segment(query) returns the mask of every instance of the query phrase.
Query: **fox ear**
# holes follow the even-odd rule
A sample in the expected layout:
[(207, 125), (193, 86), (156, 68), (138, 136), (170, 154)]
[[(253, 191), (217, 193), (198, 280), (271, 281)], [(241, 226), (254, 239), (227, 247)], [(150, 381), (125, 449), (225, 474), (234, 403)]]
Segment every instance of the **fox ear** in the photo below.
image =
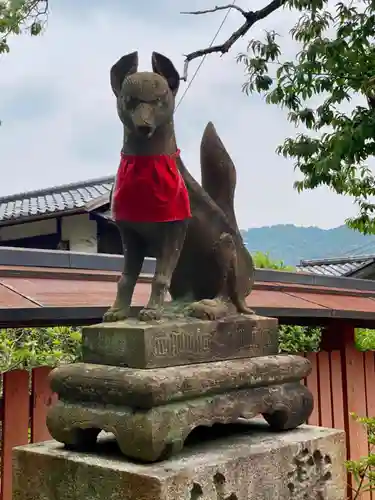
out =
[(152, 52), (152, 68), (154, 72), (162, 76), (166, 79), (171, 90), (174, 96), (176, 95), (180, 84), (180, 76), (178, 72), (173, 64), (170, 59), (157, 52)]
[(134, 52), (124, 56), (117, 61), (112, 67), (110, 71), (110, 81), (112, 89), (116, 97), (118, 96), (121, 90), (122, 84), (126, 76), (127, 76), (136, 72), (138, 68), (138, 52)]

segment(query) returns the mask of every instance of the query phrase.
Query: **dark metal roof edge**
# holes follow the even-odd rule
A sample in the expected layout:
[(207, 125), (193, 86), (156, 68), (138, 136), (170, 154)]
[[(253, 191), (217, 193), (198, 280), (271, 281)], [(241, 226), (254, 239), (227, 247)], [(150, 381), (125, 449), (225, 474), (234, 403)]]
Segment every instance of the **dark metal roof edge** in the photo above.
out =
[[(13, 308), (0, 309), (0, 328), (8, 328), (24, 326), (44, 326), (67, 325), (87, 325), (101, 322), (104, 314), (108, 308), (103, 306), (85, 306), (79, 307), (66, 306), (62, 307), (47, 307)], [(358, 311), (338, 311), (329, 309), (297, 308), (258, 307), (253, 307), (257, 314), (272, 317), (279, 318), (280, 324), (288, 322), (301, 325), (313, 323), (325, 325), (333, 320), (343, 320), (350, 321), (355, 324), (366, 326), (370, 325), (375, 325), (375, 317), (373, 313)], [(135, 306), (134, 311), (140, 309)]]
[[(51, 268), (64, 268), (82, 270), (121, 271), (123, 266), (123, 257), (120, 255), (72, 252), (55, 250), (40, 250), (9, 247), (0, 247), (0, 266), (13, 266)], [(154, 274), (155, 259), (147, 258), (145, 260), (142, 272), (146, 274)]]
[[(102, 306), (45, 306), (43, 307), (25, 307), (13, 309), (13, 308), (0, 309), (0, 325), (6, 322), (21, 323), (26, 320), (31, 321), (62, 319), (66, 319), (74, 321), (78, 319), (83, 321), (87, 320), (100, 321), (103, 315), (108, 309), (108, 307)], [(319, 317), (332, 317), (332, 310), (326, 310), (322, 311), (319, 309), (282, 308), (272, 307), (252, 307), (259, 314), (268, 313), (265, 315), (275, 317), (281, 316), (294, 317), (316, 317), (319, 310)], [(14, 312), (17, 311), (16, 318)], [(140, 307), (134, 309), (140, 309)]]
[(326, 287), (351, 289), (360, 290), (375, 291), (375, 281), (341, 276), (340, 277), (316, 275), (311, 273), (278, 271), (277, 270), (257, 269), (256, 272), (256, 280), (265, 282), (269, 281), (305, 285)]
[(77, 189), (87, 187), (94, 185), (101, 184), (114, 181), (115, 176), (114, 175), (81, 181), (61, 185), (57, 185), (52, 187), (32, 191), (28, 191), (0, 197), (0, 203), (5, 203), (22, 199), (27, 199), (32, 197), (41, 196), (45, 196), (53, 193), (60, 192), (67, 190)]
[(95, 218), (97, 220), (105, 221), (110, 223), (114, 223), (114, 222), (109, 213), (109, 209), (103, 212), (98, 211), (103, 207), (98, 208), (94, 209), (93, 210), (89, 212), (91, 216)]
[[(68, 251), (24, 249), (9, 247), (0, 247), (0, 265), (7, 266), (43, 267), (111, 271), (122, 271), (123, 259), (121, 255), (67, 252)], [(345, 277), (333, 277), (310, 274), (272, 270), (262, 269), (256, 269), (255, 276), (256, 281), (285, 283), (336, 288), (342, 288), (369, 291), (375, 291), (375, 281), (369, 280)], [(147, 258), (145, 261), (143, 271), (148, 274), (153, 274), (155, 267), (155, 259)]]
[(356, 273), (362, 271), (368, 267), (370, 267), (374, 266), (375, 262), (375, 257), (373, 260), (369, 260), (364, 262), (353, 270), (351, 270), (348, 271), (342, 276), (347, 277), (355, 278)]
[(110, 199), (110, 193), (108, 192), (95, 199), (88, 202), (84, 205), (84, 209), (88, 212), (94, 212), (103, 208), (104, 206), (109, 205)]

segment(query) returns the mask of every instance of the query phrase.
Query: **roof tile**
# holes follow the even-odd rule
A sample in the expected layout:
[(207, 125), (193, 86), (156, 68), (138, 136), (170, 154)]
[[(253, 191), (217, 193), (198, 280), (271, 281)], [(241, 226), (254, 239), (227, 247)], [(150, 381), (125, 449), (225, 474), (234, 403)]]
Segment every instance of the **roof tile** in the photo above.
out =
[(41, 190), (0, 197), (0, 223), (4, 223), (21, 219), (26, 219), (31, 217), (62, 213), (65, 211), (83, 208), (86, 204), (107, 193), (111, 190), (113, 183), (114, 177), (107, 177), (59, 186)]
[(300, 272), (328, 276), (349, 276), (362, 268), (375, 262), (375, 255), (367, 255), (363, 256), (349, 257), (333, 259), (302, 260), (297, 267), (297, 272)]

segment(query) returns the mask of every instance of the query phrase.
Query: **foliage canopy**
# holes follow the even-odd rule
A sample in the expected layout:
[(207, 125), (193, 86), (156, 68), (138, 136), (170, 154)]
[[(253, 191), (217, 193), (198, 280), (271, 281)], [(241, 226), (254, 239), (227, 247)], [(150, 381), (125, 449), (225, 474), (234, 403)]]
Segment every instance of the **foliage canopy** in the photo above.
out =
[(18, 35), (22, 32), (26, 32), (33, 36), (40, 34), (48, 12), (49, 4), (49, 0), (0, 0), (0, 53), (8, 52), (10, 51), (8, 40), (11, 35)]
[(69, 327), (55, 327), (49, 328), (0, 329), (0, 374), (9, 371), (16, 369), (30, 369), (39, 366), (55, 366), (61, 363), (66, 363), (73, 362), (80, 359), (81, 351), (81, 336), (80, 329)]
[(297, 135), (286, 139), (277, 149), (278, 153), (293, 160), (296, 168), (302, 176), (295, 184), (295, 188), (300, 191), (326, 185), (336, 193), (353, 197), (359, 209), (357, 216), (347, 221), (349, 226), (364, 233), (375, 233), (375, 177), (367, 162), (373, 158), (375, 151), (375, 47), (374, 42), (375, 4), (370, 0), (341, 0), (334, 6), (327, 0), (273, 0), (258, 11), (247, 11), (233, 4), (193, 13), (200, 14), (226, 9), (236, 9), (246, 20), (223, 44), (196, 51), (186, 56), (186, 65), (193, 59), (215, 52), (226, 53), (237, 40), (245, 35), (255, 23), (281, 8), (297, 11), (299, 19), (289, 33), (298, 50), (296, 57), (289, 61), (283, 56), (279, 43), (281, 37), (274, 31), (267, 32), (263, 40), (250, 40), (247, 53), (240, 53), (237, 60), (245, 65), (247, 80), (242, 88), (247, 93), (259, 93), (265, 96), (268, 103), (283, 107), (288, 113), (288, 120), (299, 128)]
[[(290, 0), (285, 6), (300, 10), (300, 18), (290, 32), (293, 40), (298, 43), (300, 50), (294, 60), (283, 60), (276, 32), (269, 32), (263, 41), (251, 40), (248, 47), (248, 53), (239, 55), (237, 59), (245, 64), (248, 80), (244, 85), (245, 93), (258, 92), (265, 95), (268, 103), (280, 106), (288, 110), (288, 120), (307, 132), (299, 132), (296, 137), (288, 138), (278, 148), (278, 152), (294, 160), (296, 167), (304, 177), (295, 183), (296, 190), (313, 189), (324, 184), (338, 193), (352, 196), (358, 205), (360, 214), (348, 221), (350, 226), (364, 233), (375, 233), (375, 205), (372, 198), (375, 194), (375, 178), (367, 162), (375, 154), (375, 92), (375, 49), (374, 42), (375, 4), (367, 0), (359, 2), (338, 2), (333, 10), (325, 0)], [(354, 104), (353, 96), (364, 96), (363, 104)]]

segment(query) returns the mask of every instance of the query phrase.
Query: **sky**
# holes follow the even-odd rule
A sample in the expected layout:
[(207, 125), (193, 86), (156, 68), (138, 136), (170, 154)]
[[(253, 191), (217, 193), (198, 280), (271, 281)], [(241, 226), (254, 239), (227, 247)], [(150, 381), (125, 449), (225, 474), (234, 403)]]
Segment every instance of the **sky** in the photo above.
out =
[[(181, 11), (209, 8), (217, 4), (212, 0), (105, 0), (51, 0), (51, 12), (45, 32), (39, 37), (19, 36), (11, 40), (11, 53), (1, 57), (0, 88), (0, 169), (1, 175), (0, 196), (115, 174), (117, 169), (122, 137), (122, 128), (116, 113), (115, 99), (109, 86), (109, 69), (123, 55), (138, 49), (141, 70), (150, 70), (152, 50), (168, 56), (182, 74), (185, 53), (208, 46), (226, 13), (220, 12), (199, 16), (182, 16)], [(276, 12), (253, 27), (247, 38), (237, 43), (229, 54), (208, 56), (179, 106), (175, 118), (178, 145), (184, 162), (193, 175), (200, 181), (199, 149), (202, 134), (207, 121), (212, 121), (236, 165), (237, 181), (235, 204), (239, 225), (242, 229), (279, 224), (313, 225), (328, 228), (343, 224), (345, 219), (356, 213), (351, 198), (339, 196), (324, 188), (299, 194), (292, 188), (297, 176), (292, 162), (277, 155), (275, 149), (286, 137), (295, 135), (297, 131), (287, 120), (286, 112), (265, 102), (259, 95), (246, 96), (241, 89), (245, 80), (244, 67), (236, 62), (236, 55), (245, 49), (249, 38), (261, 38), (266, 30), (273, 29), (281, 35), (281, 46), (284, 54), (294, 54), (295, 47), (288, 33), (296, 18), (288, 10)], [(243, 21), (240, 13), (232, 10), (216, 41), (223, 42)], [(244, 0), (237, 3), (244, 8), (258, 9), (265, 5), (264, 0)], [(199, 63), (198, 59), (191, 64), (189, 70), (190, 79)], [(187, 85), (182, 81), (177, 102)]]

